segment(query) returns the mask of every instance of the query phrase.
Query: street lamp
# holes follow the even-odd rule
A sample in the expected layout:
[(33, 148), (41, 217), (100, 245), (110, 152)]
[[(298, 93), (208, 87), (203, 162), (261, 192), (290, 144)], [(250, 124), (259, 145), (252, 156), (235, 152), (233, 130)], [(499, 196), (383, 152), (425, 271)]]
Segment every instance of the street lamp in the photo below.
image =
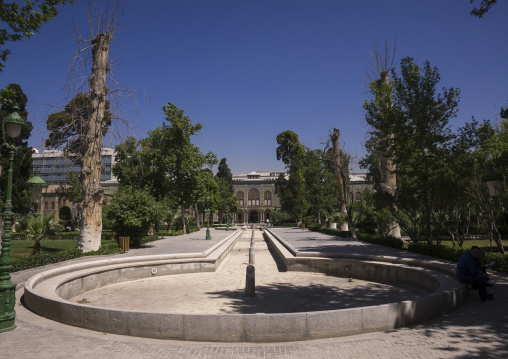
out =
[(47, 188), (48, 184), (40, 177), (40, 171), (35, 171), (34, 175), (27, 181), (27, 184), (30, 189), (31, 194), (31, 198), (33, 206), (33, 212), (34, 216), (37, 216), (43, 188)]
[(210, 229), (209, 231), (210, 213), (210, 198), (207, 196), (205, 200), (205, 213), (207, 217), (207, 224), (206, 235), (205, 239), (207, 240), (211, 240)]
[(12, 331), (15, 327), (15, 290), (16, 286), (11, 280), (10, 273), (12, 269), (10, 253), (11, 229), (11, 220), (13, 216), (12, 207), (12, 187), (13, 167), (14, 153), (17, 147), (8, 143), (6, 139), (6, 135), (13, 139), (19, 137), (23, 125), (27, 123), (18, 113), (19, 108), (15, 105), (12, 112), (4, 118), (0, 119), (1, 125), (3, 130), (2, 143), (9, 151), (8, 181), (5, 208), (3, 215), (4, 219), (4, 232), (2, 236), (2, 251), (0, 257), (0, 332)]

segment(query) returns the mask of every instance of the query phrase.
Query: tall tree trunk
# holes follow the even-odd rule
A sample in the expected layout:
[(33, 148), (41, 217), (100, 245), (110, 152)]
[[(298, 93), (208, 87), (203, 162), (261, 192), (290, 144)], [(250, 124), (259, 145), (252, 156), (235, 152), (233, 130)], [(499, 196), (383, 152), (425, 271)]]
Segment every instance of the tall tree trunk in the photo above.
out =
[(186, 234), (187, 233), (186, 231), (185, 214), (185, 208), (183, 204), (181, 206), (181, 213), (182, 229), (182, 234)]
[(194, 204), (195, 210), (196, 224), (197, 228), (200, 228), (201, 227), (200, 222), (200, 217), (197, 203)]
[(104, 114), (108, 89), (106, 85), (106, 79), (108, 68), (108, 62), (109, 48), (112, 38), (111, 34), (98, 34), (91, 42), (93, 46), (92, 74), (89, 80), (90, 88), (89, 95), (91, 114), (87, 122), (84, 126), (80, 181), (83, 193), (81, 230), (77, 246), (85, 252), (98, 250), (101, 242), (102, 224), (102, 217), (103, 189), (100, 184), (100, 176), (103, 170), (101, 155), (103, 144)]
[[(379, 166), (381, 181), (381, 189), (393, 198), (396, 194), (396, 190), (397, 186), (396, 181), (396, 164), (394, 163), (390, 152), (394, 137), (393, 133), (386, 133), (381, 135), (382, 141), (390, 143), (380, 154)], [(382, 71), (380, 74), (380, 79), (376, 82), (380, 93), (384, 96), (389, 96), (391, 97), (382, 102), (388, 107), (392, 106), (391, 94), (381, 90), (384, 87), (389, 87), (389, 71)], [(390, 221), (387, 221), (381, 224), (381, 231), (383, 235), (389, 235), (397, 238), (401, 237), (399, 224), (395, 219)]]
[[(333, 151), (334, 156), (333, 160), (334, 170), (334, 175), (339, 189), (340, 211), (342, 213), (347, 213), (347, 193), (345, 189), (345, 184), (341, 172), (342, 172), (341, 155), (339, 139), (340, 139), (340, 131), (335, 127), (334, 130), (330, 137), (332, 141)], [(340, 229), (346, 231), (348, 230), (348, 222), (343, 222), (345, 223), (340, 224)]]

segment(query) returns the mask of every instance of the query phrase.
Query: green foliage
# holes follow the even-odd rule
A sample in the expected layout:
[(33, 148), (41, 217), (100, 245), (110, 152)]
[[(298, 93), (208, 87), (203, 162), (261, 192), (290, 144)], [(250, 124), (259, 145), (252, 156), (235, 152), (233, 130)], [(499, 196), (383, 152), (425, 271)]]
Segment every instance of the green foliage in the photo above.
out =
[(55, 234), (56, 232), (54, 227), (55, 223), (55, 218), (53, 213), (47, 214), (40, 215), (36, 217), (32, 217), (29, 221), (26, 230), (26, 236), (28, 240), (34, 240), (33, 250), (33, 254), (38, 256), (41, 252), (41, 241)]
[(222, 158), (219, 163), (218, 167), (217, 178), (223, 179), (229, 184), (230, 188), (230, 192), (233, 192), (232, 181), (232, 173), (228, 166), (226, 162), (226, 158)]
[(124, 142), (119, 144), (115, 147), (116, 155), (116, 162), (112, 169), (113, 173), (118, 179), (120, 186), (126, 186), (142, 188), (147, 187), (152, 189), (152, 194), (156, 196), (159, 199), (164, 197), (162, 191), (156, 184), (154, 176), (155, 168), (149, 168), (145, 166), (146, 157), (150, 156), (148, 148), (142, 149), (142, 145), (143, 141), (138, 141), (133, 137), (129, 137)]
[[(412, 58), (401, 59), (401, 77), (392, 69), (393, 80), (391, 84), (380, 86), (376, 83), (370, 85), (375, 98), (364, 104), (367, 123), (371, 126), (370, 137), (366, 145), (369, 154), (362, 162), (362, 166), (368, 168), (370, 176), (374, 181), (377, 192), (376, 205), (378, 209), (385, 208), (397, 219), (400, 225), (413, 240), (426, 239), (430, 244), (436, 237), (436, 229), (437, 218), (435, 214), (437, 202), (447, 190), (442, 181), (446, 167), (445, 158), (447, 149), (452, 138), (451, 131), (448, 125), (450, 119), (456, 116), (460, 90), (451, 88), (438, 94), (436, 87), (440, 79), (439, 71), (427, 61), (422, 68), (416, 65)], [(382, 156), (388, 156), (396, 166), (397, 190), (395, 197), (381, 190), (381, 174), (379, 164)]]
[[(47, 128), (50, 132), (45, 144), (49, 148), (63, 148), (65, 152), (73, 154), (83, 154), (86, 148), (83, 136), (85, 129), (88, 124), (89, 119), (93, 114), (93, 110), (88, 93), (79, 93), (66, 105), (62, 111), (49, 115), (46, 122)], [(112, 116), (109, 110), (110, 106), (110, 102), (106, 100), (104, 118), (103, 120), (104, 126), (102, 130), (104, 136), (107, 132), (108, 128), (111, 124)]]
[[(8, 143), (19, 148), (14, 152), (13, 169), (12, 198), (12, 212), (24, 215), (28, 214), (30, 210), (30, 194), (26, 184), (32, 172), (32, 148), (28, 146), (28, 141), (33, 127), (31, 122), (27, 121), (27, 125), (23, 126), (20, 136), (15, 139), (7, 138)], [(4, 118), (14, 110), (13, 108), (16, 104), (20, 110), (16, 110), (22, 118), (26, 120), (28, 113), (26, 109), (27, 101), (27, 97), (19, 84), (9, 84), (6, 88), (0, 91), (0, 100), (1, 104), (0, 113), (0, 117)], [(0, 205), (5, 204), (7, 189), (7, 181), (9, 161), (9, 150), (8, 146), (2, 146), (3, 126), (0, 126), (0, 167), (5, 169), (1, 171), (0, 180)], [(0, 67), (2, 62), (0, 60)]]
[(68, 183), (60, 185), (55, 191), (59, 198), (60, 199), (64, 200), (64, 199), (74, 203), (80, 204), (83, 200), (82, 190), (80, 181), (79, 174), (72, 171), (65, 172), (68, 182)]
[(301, 161), (305, 153), (304, 148), (300, 143), (297, 134), (292, 131), (288, 130), (278, 134), (276, 139), (279, 146), (277, 147), (276, 152), (277, 156), (277, 160), (282, 160), (284, 164), (289, 168), (292, 163)]
[[(480, 7), (474, 7), (470, 14), (472, 16), (478, 17), (479, 18), (483, 18), (483, 17), (490, 9), (493, 6), (497, 3), (497, 0), (481, 0)], [(470, 4), (471, 2), (472, 4), (476, 1), (474, 0), (470, 0)]]
[(116, 233), (120, 236), (130, 236), (131, 240), (135, 241), (146, 235), (150, 226), (158, 223), (165, 218), (167, 209), (163, 206), (162, 202), (157, 202), (155, 199), (147, 190), (128, 187), (121, 187), (111, 200), (107, 212), (107, 216), (113, 223), (113, 227)]
[(97, 251), (91, 251), (84, 254), (81, 249), (74, 248), (68, 250), (34, 256), (27, 256), (12, 258), (11, 262), (12, 264), (12, 271), (14, 272), (37, 267), (51, 264), (85, 256), (102, 255), (106, 255), (118, 253), (122, 253), (122, 252), (117, 243), (103, 244)]
[(379, 234), (373, 234), (357, 233), (357, 236), (360, 240), (376, 244), (383, 245), (389, 247), (398, 249), (402, 249), (404, 244), (402, 240), (400, 238), (396, 238), (391, 236), (383, 236)]
[[(291, 220), (291, 214), (281, 210), (271, 211), (271, 218), (274, 224), (279, 225), (280, 225)], [(294, 225), (294, 222), (291, 224)]]
[(319, 228), (318, 231), (319, 232), (336, 236), (343, 238), (351, 238), (351, 232), (349, 231), (343, 231), (339, 229), (327, 228)]
[(158, 201), (165, 204), (166, 212), (166, 221), (170, 222), (178, 207), (183, 210), (197, 203), (202, 211), (206, 188), (209, 183), (203, 167), (211, 167), (217, 163), (216, 156), (210, 152), (206, 154), (201, 153), (200, 149), (192, 143), (191, 136), (198, 134), (202, 127), (200, 123), (193, 125), (188, 116), (184, 116), (184, 111), (179, 109), (173, 104), (169, 102), (163, 108), (167, 123), (150, 132), (148, 138), (137, 141), (132, 137), (116, 147), (117, 155), (117, 162), (113, 169), (113, 173), (118, 177), (121, 187), (138, 188), (147, 190)]
[(304, 148), (300, 143), (297, 134), (292, 131), (288, 130), (277, 135), (277, 140), (278, 146), (276, 152), (278, 160), (282, 160), (288, 169), (288, 179), (279, 177), (279, 181), (276, 182), (276, 191), (282, 201), (282, 210), (290, 214), (293, 220), (298, 221), (302, 219), (307, 209), (307, 202), (305, 196), (305, 180), (303, 174), (303, 158), (305, 154)]
[(305, 183), (305, 197), (310, 204), (306, 214), (312, 216), (316, 221), (321, 222), (322, 218), (327, 216), (327, 214), (335, 211), (339, 203), (339, 196), (337, 184), (335, 180), (332, 168), (327, 161), (323, 161), (323, 152), (320, 150), (308, 150), (303, 160), (303, 175)]
[(42, 24), (52, 20), (58, 15), (57, 5), (63, 5), (67, 3), (73, 4), (73, 0), (45, 0), (36, 2), (26, 0), (24, 5), (20, 5), (19, 2), (8, 3), (4, 1), (0, 1), (0, 16), (3, 26), (0, 30), (0, 72), (2, 72), (7, 58), (11, 51), (5, 48), (7, 43), (20, 41), (24, 38), (29, 38), (35, 33), (39, 32)]
[(35, 256), (26, 256), (22, 257), (12, 258), (11, 262), (12, 264), (12, 272), (33, 268), (50, 264), (60, 262), (71, 259), (82, 257), (84, 253), (79, 249), (75, 248), (69, 250), (56, 252), (54, 253), (43, 254)]

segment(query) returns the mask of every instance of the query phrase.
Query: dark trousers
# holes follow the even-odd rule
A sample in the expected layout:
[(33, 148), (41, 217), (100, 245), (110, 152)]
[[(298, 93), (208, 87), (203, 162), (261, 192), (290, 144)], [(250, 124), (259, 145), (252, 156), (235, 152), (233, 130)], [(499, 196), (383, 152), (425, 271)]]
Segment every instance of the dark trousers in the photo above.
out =
[(457, 278), (460, 283), (466, 284), (470, 284), (474, 286), (477, 286), (479, 290), (479, 295), (482, 300), (486, 298), (488, 293), (487, 291), (486, 280), (485, 275), (482, 273), (477, 273), (479, 274), (464, 276), (466, 277)]

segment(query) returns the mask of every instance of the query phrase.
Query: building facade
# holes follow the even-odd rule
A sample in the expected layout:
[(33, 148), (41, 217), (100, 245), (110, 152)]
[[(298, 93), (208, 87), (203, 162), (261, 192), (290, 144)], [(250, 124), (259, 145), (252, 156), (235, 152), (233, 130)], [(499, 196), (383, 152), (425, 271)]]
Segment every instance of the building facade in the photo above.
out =
[(240, 209), (236, 216), (237, 223), (264, 223), (270, 219), (270, 213), (281, 206), (279, 198), (275, 194), (275, 182), (279, 175), (285, 172), (255, 171), (248, 174), (233, 175), (233, 191), (237, 199)]
[[(255, 171), (248, 174), (233, 175), (233, 190), (240, 208), (236, 216), (236, 220), (238, 224), (257, 223), (264, 223), (271, 220), (270, 215), (272, 211), (281, 208), (281, 201), (275, 193), (275, 182), (280, 174), (285, 174), (285, 172)], [(354, 201), (362, 200), (362, 195), (365, 190), (373, 188), (373, 183), (367, 180), (367, 174), (363, 173), (350, 174), (349, 196)]]
[[(32, 154), (33, 166), (33, 171), (40, 171), (40, 177), (49, 185), (43, 191), (39, 210), (43, 213), (55, 213), (55, 217), (58, 221), (60, 210), (64, 207), (68, 207), (74, 219), (79, 218), (79, 208), (76, 204), (64, 199), (60, 199), (56, 191), (60, 186), (68, 183), (67, 172), (72, 171), (79, 174), (81, 169), (79, 165), (61, 151), (55, 150), (46, 150), (41, 153), (35, 152)], [(112, 168), (115, 163), (115, 153), (113, 148), (104, 148), (102, 151), (102, 163), (104, 170), (101, 176), (101, 187), (103, 187), (105, 197), (111, 196), (118, 188), (118, 181), (112, 172)]]

